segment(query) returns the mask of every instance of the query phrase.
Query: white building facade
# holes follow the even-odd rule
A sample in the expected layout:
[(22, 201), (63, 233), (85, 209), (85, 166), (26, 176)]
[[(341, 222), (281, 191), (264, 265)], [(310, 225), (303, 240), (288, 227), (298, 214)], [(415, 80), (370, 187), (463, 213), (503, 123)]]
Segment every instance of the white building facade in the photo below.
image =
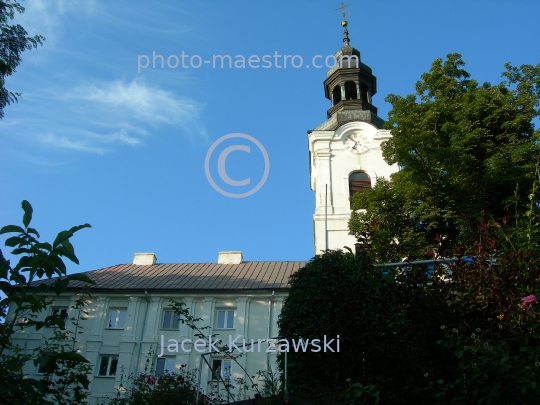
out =
[[(277, 371), (276, 359), (277, 349), (270, 339), (278, 336), (277, 320), (289, 287), (287, 278), (306, 263), (300, 262), (243, 262), (241, 252), (220, 252), (218, 263), (172, 264), (156, 264), (155, 254), (135, 254), (133, 264), (118, 265), (85, 273), (97, 284), (90, 288), (87, 309), (87, 319), (81, 322), (83, 333), (77, 337), (79, 351), (94, 367), (90, 379), (91, 404), (105, 403), (115, 395), (120, 385), (131, 386), (126, 376), (143, 372), (153, 357), (153, 366), (145, 371), (151, 373), (178, 372), (183, 364), (189, 370), (200, 370), (200, 388), (206, 393), (220, 389), (223, 396), (227, 396), (222, 384), (216, 384), (217, 379), (230, 380), (233, 385), (239, 377), (251, 384), (249, 378), (259, 372)], [(209, 347), (208, 339), (198, 341), (197, 332), (180, 322), (171, 305), (171, 300), (184, 303), (190, 315), (201, 319), (195, 324), (207, 335), (220, 335), (211, 339), (213, 344), (219, 337), (224, 345), (232, 349), (233, 355), (242, 354), (236, 361), (215, 350), (218, 346)], [(70, 290), (58, 297), (50, 294), (54, 302), (49, 311), (40, 314), (39, 321), (54, 313), (65, 314), (67, 329), (74, 329), (69, 319), (78, 315), (72, 308), (79, 297), (82, 283), (70, 283)], [(29, 351), (43, 344), (44, 337), (53, 335), (52, 328), (36, 331), (30, 328), (16, 334), (15, 343)], [(29, 362), (24, 371), (28, 376), (39, 379), (39, 369)]]

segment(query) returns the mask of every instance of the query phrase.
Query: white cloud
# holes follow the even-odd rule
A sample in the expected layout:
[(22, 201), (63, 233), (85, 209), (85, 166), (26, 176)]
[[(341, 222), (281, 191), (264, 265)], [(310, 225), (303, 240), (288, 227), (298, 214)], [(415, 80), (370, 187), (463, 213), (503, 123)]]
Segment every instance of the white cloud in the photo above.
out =
[(71, 140), (64, 136), (59, 136), (51, 133), (47, 133), (49, 134), (39, 136), (39, 140), (43, 143), (48, 145), (54, 147), (85, 152), (90, 152), (94, 153), (103, 154), (106, 150), (102, 148), (90, 145), (86, 142), (79, 140)]
[[(149, 86), (137, 80), (128, 82), (116, 81), (80, 86), (64, 91), (57, 89), (38, 98), (49, 98), (47, 111), (39, 112), (50, 117), (57, 117), (47, 133), (38, 135), (36, 140), (50, 147), (82, 152), (102, 154), (111, 150), (116, 146), (138, 147), (143, 145), (150, 135), (166, 125), (176, 127), (189, 137), (207, 137), (199, 118), (202, 107), (200, 103), (186, 97), (178, 97), (173, 93), (154, 86)], [(50, 122), (48, 118), (44, 118), (44, 122)]]
[[(73, 130), (68, 134), (58, 135), (53, 133), (49, 133), (37, 136), (39, 141), (47, 146), (56, 148), (84, 152), (102, 154), (109, 151), (107, 147), (114, 144), (136, 146), (143, 144), (141, 139), (129, 136), (126, 130), (122, 128), (118, 131), (103, 135), (91, 131), (79, 130)], [(61, 127), (60, 132), (65, 132)]]
[(183, 97), (177, 97), (171, 92), (165, 91), (156, 87), (150, 87), (136, 80), (129, 82), (116, 81), (99, 85), (94, 85), (79, 87), (73, 90), (66, 98), (71, 99), (77, 99), (93, 102), (96, 106), (100, 105), (108, 109), (113, 108), (124, 115), (129, 113), (134, 118), (154, 125), (163, 124), (189, 126), (195, 123), (200, 111), (200, 105), (193, 100)]
[(141, 144), (142, 140), (132, 137), (128, 136), (126, 130), (122, 128), (119, 132), (112, 134), (114, 135), (110, 138), (113, 140), (117, 140), (121, 143), (126, 144), (133, 146)]

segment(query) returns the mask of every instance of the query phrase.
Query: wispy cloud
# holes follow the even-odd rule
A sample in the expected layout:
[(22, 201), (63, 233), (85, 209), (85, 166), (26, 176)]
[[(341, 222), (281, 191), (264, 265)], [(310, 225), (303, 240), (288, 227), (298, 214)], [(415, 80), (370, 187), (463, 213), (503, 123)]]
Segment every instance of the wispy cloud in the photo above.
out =
[(85, 86), (76, 88), (67, 95), (66, 99), (82, 100), (92, 102), (96, 107), (100, 106), (107, 109), (113, 108), (116, 112), (120, 112), (124, 115), (130, 115), (135, 118), (153, 125), (162, 124), (190, 126), (198, 117), (200, 109), (200, 104), (191, 99), (183, 97), (176, 97), (172, 92), (168, 92), (158, 88), (148, 86), (134, 79), (129, 83), (118, 81), (97, 85)]
[(173, 127), (188, 138), (207, 138), (206, 132), (200, 120), (202, 105), (190, 98), (177, 96), (172, 92), (148, 85), (136, 79), (130, 82), (122, 81), (101, 82), (67, 89), (55, 88), (27, 98), (24, 105), (26, 108), (24, 120), (15, 118), (5, 120), (6, 127), (11, 128), (20, 135), (31, 138), (46, 147), (49, 151), (54, 149), (88, 153), (103, 154), (122, 146), (141, 147), (164, 128)]
[(86, 152), (90, 152), (102, 154), (105, 152), (105, 149), (89, 145), (88, 143), (83, 141), (71, 140), (64, 136), (59, 136), (49, 133), (45, 135), (40, 135), (38, 139), (43, 143), (53, 147), (78, 151)]
[(109, 134), (103, 135), (89, 131), (72, 131), (70, 136), (62, 135), (58, 135), (54, 133), (49, 133), (38, 135), (37, 140), (43, 144), (53, 148), (65, 149), (75, 151), (102, 154), (108, 151), (107, 145), (116, 144), (134, 146), (141, 145), (143, 141), (134, 137), (130, 137), (125, 129), (120, 130)]
[(110, 139), (117, 140), (121, 143), (126, 144), (133, 146), (141, 144), (141, 140), (133, 137), (128, 136), (126, 130), (122, 129), (118, 132), (113, 134), (112, 138)]

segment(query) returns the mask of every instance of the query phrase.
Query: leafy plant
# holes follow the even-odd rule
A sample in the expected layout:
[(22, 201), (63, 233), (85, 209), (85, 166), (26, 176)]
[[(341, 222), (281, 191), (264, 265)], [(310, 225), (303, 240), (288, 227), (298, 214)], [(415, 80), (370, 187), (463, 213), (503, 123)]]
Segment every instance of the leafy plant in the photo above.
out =
[(72, 329), (61, 329), (55, 326), (52, 338), (45, 338), (44, 344), (37, 348), (34, 363), (43, 373), (43, 377), (40, 382), (44, 385), (47, 396), (56, 405), (79, 405), (86, 404), (86, 400), (89, 394), (89, 381), (88, 377), (91, 373), (93, 367), (87, 362), (80, 359), (80, 351), (77, 345), (78, 341), (77, 336), (83, 332), (81, 323), (87, 314), (85, 309), (87, 302), (80, 296), (71, 308), (77, 315), (70, 318)]
[(183, 404), (188, 405), (194, 404), (197, 395), (196, 372), (194, 371), (189, 372), (185, 370), (185, 366), (181, 366), (180, 371), (172, 373), (166, 373), (157, 377), (152, 374), (146, 373), (141, 373), (134, 378), (132, 376), (128, 381), (133, 378), (133, 387), (125, 389), (124, 392), (118, 395), (108, 403), (112, 405), (149, 405), (157, 403)]
[(348, 379), (349, 386), (345, 394), (344, 398), (347, 404), (351, 405), (358, 404), (371, 404), (375, 405), (379, 403), (380, 397), (380, 392), (376, 389), (375, 385), (364, 385), (358, 382), (352, 383), (350, 379)]
[[(89, 362), (75, 350), (67, 352), (59, 345), (53, 350), (47, 352), (46, 356), (41, 352), (29, 353), (13, 342), (17, 333), (29, 328), (38, 330), (44, 327), (57, 327), (61, 332), (66, 330), (65, 320), (59, 313), (47, 316), (43, 321), (38, 321), (38, 315), (49, 307), (53, 301), (48, 297), (52, 290), (57, 296), (65, 292), (70, 281), (76, 280), (94, 284), (85, 274), (68, 274), (62, 258), (66, 258), (77, 264), (79, 263), (70, 240), (75, 233), (84, 228), (91, 227), (87, 224), (73, 227), (69, 230), (58, 233), (53, 243), (39, 242), (39, 232), (30, 226), (33, 210), (29, 202), (24, 199), (22, 206), (24, 212), (22, 226), (8, 225), (0, 229), (0, 234), (16, 234), (6, 239), (5, 245), (13, 249), (10, 254), (21, 257), (14, 267), (4, 256), (0, 249), (0, 289), (5, 297), (0, 302), (0, 382), (3, 399), (11, 403), (46, 403), (47, 387), (43, 381), (27, 378), (22, 371), (25, 364), (33, 359), (44, 365), (50, 370), (65, 361), (83, 365)], [(79, 383), (87, 387), (86, 376), (83, 371)], [(45, 278), (46, 282), (34, 283)]]
[(162, 376), (155, 376), (155, 366), (157, 357), (155, 352), (151, 347), (145, 362), (144, 372), (135, 376), (132, 374), (126, 377), (124, 373), (124, 368), (121, 367), (120, 384), (116, 389), (116, 396), (108, 401), (109, 405), (149, 405), (161, 402), (191, 405), (197, 403), (198, 397), (198, 404), (212, 405), (222, 403), (224, 399), (220, 396), (213, 396), (198, 392), (197, 375), (198, 373), (196, 369), (189, 371), (185, 365), (181, 365), (178, 371), (167, 370)]
[(539, 196), (537, 188), (531, 187), (536, 163), (535, 156), (540, 154), (540, 131), (534, 127), (533, 120), (539, 116), (540, 96), (540, 66), (524, 65), (519, 68), (507, 64), (503, 82), (495, 85), (477, 83), (463, 67), (465, 63), (459, 54), (448, 54), (446, 60), (436, 59), (428, 72), (423, 74), (416, 85), (416, 93), (404, 97), (391, 94), (385, 99), (393, 105), (386, 127), (392, 131), (392, 138), (381, 145), (384, 159), (390, 164), (398, 164), (402, 170), (392, 175), (392, 182), (378, 180), (374, 188), (352, 197), (353, 212), (349, 225), (350, 231), (358, 237), (364, 232), (373, 232), (372, 258), (378, 263), (430, 258), (429, 253), (441, 257), (451, 256), (453, 248), (468, 242), (467, 223), (481, 211), (495, 218), (511, 217), (510, 205), (517, 204), (516, 208), (522, 217), (537, 217)]

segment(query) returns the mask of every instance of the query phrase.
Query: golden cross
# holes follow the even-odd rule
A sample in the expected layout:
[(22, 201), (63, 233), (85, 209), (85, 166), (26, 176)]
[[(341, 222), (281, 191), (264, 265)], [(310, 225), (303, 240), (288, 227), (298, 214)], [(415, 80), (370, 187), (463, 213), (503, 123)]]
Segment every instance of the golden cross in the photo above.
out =
[(350, 14), (350, 12), (346, 13), (345, 12), (345, 8), (351, 5), (349, 4), (345, 5), (345, 4), (343, 1), (341, 4), (341, 7), (337, 8), (335, 11), (341, 10), (342, 11), (343, 19), (346, 19)]

